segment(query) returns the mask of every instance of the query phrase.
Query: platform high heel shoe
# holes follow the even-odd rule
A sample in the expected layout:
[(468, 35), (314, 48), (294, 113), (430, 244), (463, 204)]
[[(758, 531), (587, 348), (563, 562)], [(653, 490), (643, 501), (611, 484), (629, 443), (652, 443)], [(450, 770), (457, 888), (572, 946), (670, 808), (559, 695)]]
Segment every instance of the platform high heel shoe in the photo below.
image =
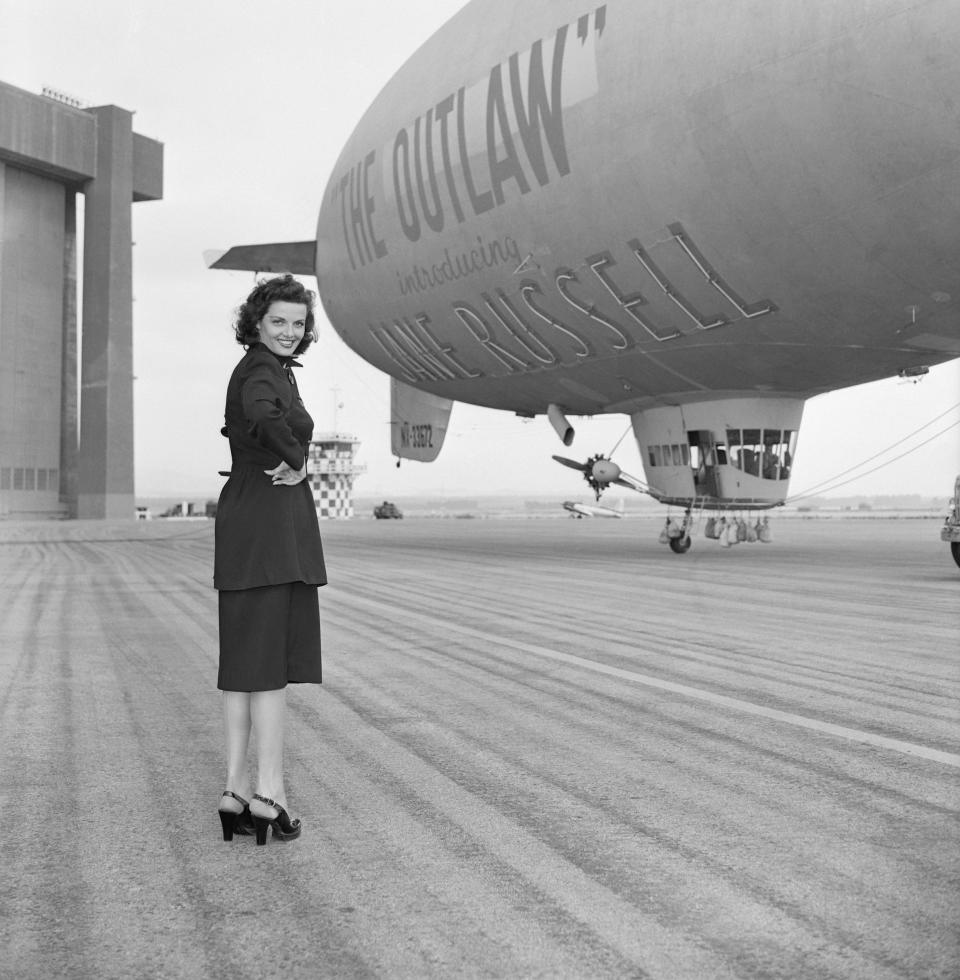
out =
[(278, 811), (277, 815), (272, 818), (262, 817), (256, 814), (251, 813), (256, 835), (256, 845), (264, 845), (266, 841), (268, 827), (273, 827), (273, 838), (283, 841), (293, 840), (300, 836), (302, 829), (301, 820), (297, 818), (292, 820), (284, 807), (272, 799), (266, 798), (258, 794), (254, 794), (253, 799)]
[[(248, 801), (228, 790), (221, 795), (221, 806), (218, 810), (222, 826), (224, 841), (232, 841), (235, 833), (242, 836), (248, 836), (253, 833), (254, 827)], [(222, 808), (222, 801), (225, 797), (237, 800), (244, 808), (239, 812)]]

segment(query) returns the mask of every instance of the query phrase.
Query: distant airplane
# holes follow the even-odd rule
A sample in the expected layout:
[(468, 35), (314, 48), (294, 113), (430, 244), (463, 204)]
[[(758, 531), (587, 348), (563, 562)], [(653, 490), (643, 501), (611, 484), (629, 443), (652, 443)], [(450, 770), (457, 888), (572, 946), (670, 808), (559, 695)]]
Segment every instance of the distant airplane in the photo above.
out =
[(612, 509), (607, 507), (596, 505), (590, 505), (572, 501), (563, 501), (563, 508), (569, 512), (576, 518), (590, 517), (611, 518), (622, 518), (624, 513), (622, 497), (618, 509)]
[[(786, 499), (805, 399), (820, 393), (891, 376), (919, 377), (932, 365), (960, 356), (960, 101), (956, 97), (956, 52), (960, 43), (960, 5), (953, 0), (769, 0), (763, 4), (577, 0), (472, 0), (409, 59), (368, 109), (345, 146), (322, 199), (315, 241), (233, 248), (212, 267), (316, 274), (327, 317), (347, 345), (392, 377), (392, 450), (399, 457), (431, 462), (441, 450), (454, 400), (549, 419), (566, 447), (575, 438), (569, 416), (628, 414), (644, 466), (644, 482), (627, 476), (603, 456), (573, 464), (598, 493), (621, 478), (667, 504), (723, 510), (774, 507)], [(855, 450), (859, 433), (838, 430), (836, 438)]]

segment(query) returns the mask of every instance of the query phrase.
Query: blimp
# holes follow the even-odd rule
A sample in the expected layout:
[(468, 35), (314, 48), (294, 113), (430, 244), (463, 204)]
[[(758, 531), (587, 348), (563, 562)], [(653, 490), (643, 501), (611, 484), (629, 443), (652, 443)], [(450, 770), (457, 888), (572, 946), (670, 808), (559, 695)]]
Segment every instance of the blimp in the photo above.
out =
[(555, 457), (581, 472), (597, 493), (617, 482), (688, 510), (773, 508), (786, 500), (806, 400), (825, 392), (897, 375), (914, 378), (960, 353), (960, 6), (953, 0), (723, 0), (613, 0), (598, 5), (572, 0), (472, 0), (410, 57), (358, 121), (322, 194), (315, 240), (233, 247), (212, 267), (316, 275), (326, 318), (352, 351), (391, 376), (391, 448), (396, 457), (431, 462), (440, 454), (455, 401), (548, 419), (564, 448), (574, 443), (576, 417), (628, 415), (644, 467), (643, 478), (625, 475), (612, 459)]

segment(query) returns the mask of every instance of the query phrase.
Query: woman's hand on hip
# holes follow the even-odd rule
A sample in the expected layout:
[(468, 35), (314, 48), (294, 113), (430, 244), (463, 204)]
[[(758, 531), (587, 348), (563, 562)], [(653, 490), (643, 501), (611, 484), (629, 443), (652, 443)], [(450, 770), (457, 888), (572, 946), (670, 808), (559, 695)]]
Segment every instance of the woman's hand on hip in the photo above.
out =
[(303, 481), (306, 477), (306, 460), (299, 470), (295, 470), (285, 462), (281, 462), (278, 466), (273, 469), (263, 471), (271, 478), (274, 486), (293, 486)]

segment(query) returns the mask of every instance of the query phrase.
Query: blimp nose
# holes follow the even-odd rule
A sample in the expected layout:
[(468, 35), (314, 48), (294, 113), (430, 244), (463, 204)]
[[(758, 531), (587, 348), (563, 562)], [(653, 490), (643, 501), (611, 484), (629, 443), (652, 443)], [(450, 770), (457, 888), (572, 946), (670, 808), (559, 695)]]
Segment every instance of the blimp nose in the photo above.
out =
[(602, 459), (594, 463), (592, 469), (592, 478), (599, 483), (603, 484), (607, 484), (619, 478), (621, 474), (621, 470), (619, 466), (610, 460)]

